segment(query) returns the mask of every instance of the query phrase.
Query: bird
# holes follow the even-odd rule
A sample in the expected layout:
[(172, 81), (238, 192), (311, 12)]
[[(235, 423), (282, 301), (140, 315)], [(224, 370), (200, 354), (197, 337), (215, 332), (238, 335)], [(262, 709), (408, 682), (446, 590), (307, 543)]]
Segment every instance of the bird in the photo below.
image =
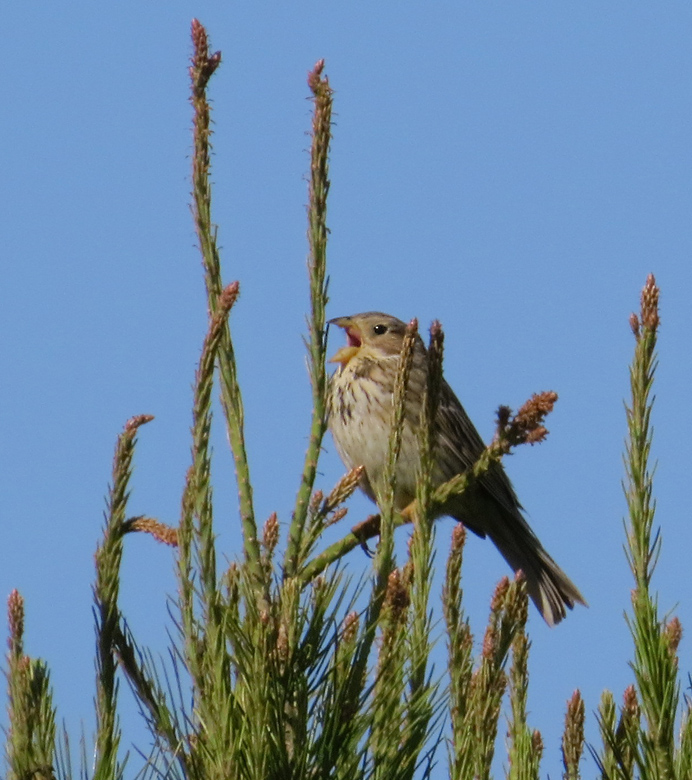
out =
[[(345, 331), (347, 342), (330, 360), (340, 364), (330, 380), (327, 415), (328, 423), (338, 453), (347, 469), (363, 466), (359, 487), (374, 502), (383, 494), (385, 465), (388, 451), (395, 380), (407, 325), (402, 320), (380, 312), (365, 312), (328, 321)], [(544, 548), (522, 513), (522, 507), (502, 464), (496, 463), (461, 496), (451, 496), (435, 516), (450, 516), (480, 537), (490, 539), (513, 570), (523, 572), (528, 594), (548, 625), (558, 624), (577, 603), (587, 605), (579, 590)], [(472, 467), (484, 449), (485, 444), (449, 384), (443, 378), (434, 427), (432, 486), (436, 487)], [(412, 361), (405, 398), (401, 446), (397, 463), (394, 508), (400, 513), (415, 499), (419, 457), (419, 431), (421, 410), (427, 383), (427, 350), (416, 332)]]

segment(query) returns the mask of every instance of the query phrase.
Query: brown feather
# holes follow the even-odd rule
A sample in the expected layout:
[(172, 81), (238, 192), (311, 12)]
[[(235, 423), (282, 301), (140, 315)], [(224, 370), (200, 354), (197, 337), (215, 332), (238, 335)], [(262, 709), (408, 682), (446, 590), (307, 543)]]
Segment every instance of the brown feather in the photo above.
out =
[[(360, 486), (373, 502), (380, 491), (388, 445), (395, 375), (406, 326), (402, 321), (377, 311), (331, 320), (347, 331), (350, 346), (342, 360), (338, 352), (334, 359), (342, 364), (330, 381), (329, 424), (339, 453), (347, 468), (363, 465), (365, 469)], [(576, 603), (587, 604), (576, 587), (545, 550), (522, 514), (522, 508), (502, 465), (497, 463), (464, 496), (451, 498), (440, 514), (450, 515), (481, 537), (489, 537), (512, 568), (524, 571), (529, 595), (549, 625), (557, 624)], [(433, 485), (437, 486), (473, 466), (486, 446), (450, 386), (443, 381), (436, 421)], [(417, 434), (427, 379), (427, 355), (422, 340), (417, 336), (407, 390), (401, 451), (398, 463), (395, 504), (401, 511), (415, 498), (419, 459)]]

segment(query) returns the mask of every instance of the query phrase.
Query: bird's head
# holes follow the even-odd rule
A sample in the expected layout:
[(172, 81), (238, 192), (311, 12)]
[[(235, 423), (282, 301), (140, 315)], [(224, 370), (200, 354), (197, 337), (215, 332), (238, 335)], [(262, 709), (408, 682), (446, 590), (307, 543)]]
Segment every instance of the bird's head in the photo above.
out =
[(347, 345), (338, 350), (336, 354), (331, 358), (331, 362), (336, 362), (345, 367), (348, 362), (356, 356), (369, 356), (379, 358), (392, 356), (400, 353), (406, 329), (406, 324), (395, 317), (379, 312), (368, 312), (349, 316), (336, 318), (329, 321), (346, 331)]

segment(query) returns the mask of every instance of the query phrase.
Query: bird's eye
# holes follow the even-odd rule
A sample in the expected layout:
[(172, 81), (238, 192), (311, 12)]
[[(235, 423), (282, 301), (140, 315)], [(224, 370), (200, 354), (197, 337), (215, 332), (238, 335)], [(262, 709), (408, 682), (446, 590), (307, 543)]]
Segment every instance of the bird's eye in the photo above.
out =
[(383, 324), (376, 324), (373, 328), (374, 333), (377, 335), (381, 335), (387, 332), (387, 326)]

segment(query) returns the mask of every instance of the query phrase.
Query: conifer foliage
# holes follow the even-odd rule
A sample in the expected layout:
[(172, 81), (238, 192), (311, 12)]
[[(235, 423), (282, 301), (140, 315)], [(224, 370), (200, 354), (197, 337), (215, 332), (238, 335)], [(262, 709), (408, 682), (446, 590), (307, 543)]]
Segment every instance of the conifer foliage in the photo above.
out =
[[(430, 330), (428, 383), (420, 428), (420, 475), (415, 505), (404, 517), (394, 510), (393, 495), (403, 420), (403, 404), (417, 323), (410, 322), (398, 367), (385, 492), (379, 516), (362, 521), (330, 547), (322, 544), (324, 530), (345, 517), (347, 502), (363, 473), (359, 467), (344, 475), (327, 495), (314, 488), (326, 422), (327, 208), (333, 93), (321, 60), (307, 76), (313, 103), (308, 204), (308, 278), (311, 303), (306, 340), (312, 401), (307, 449), (291, 521), (284, 539), (275, 513), (262, 522), (256, 518), (230, 318), (241, 284), (224, 284), (212, 210), (209, 84), (221, 63), (221, 53), (211, 53), (205, 28), (196, 20), (192, 22), (191, 103), (193, 111), (192, 208), (203, 264), (208, 306), (208, 329), (195, 375), (191, 454), (177, 526), (149, 517), (130, 517), (127, 508), (137, 437), (151, 416), (132, 417), (117, 440), (103, 534), (97, 549), (93, 593), (96, 630), (95, 727), (92, 759), (73, 771), (69, 739), (56, 731), (57, 713), (46, 662), (27, 655), (24, 643), (25, 603), (17, 590), (8, 599), (9, 636), (6, 669), (9, 721), (5, 747), (7, 780), (148, 777), (199, 780), (409, 779), (445, 775), (458, 780), (491, 779), (503, 712), (507, 719), (505, 773), (510, 780), (539, 779), (543, 745), (540, 733), (527, 723), (528, 662), (527, 597), (522, 577), (501, 580), (492, 596), (488, 624), (481, 642), (476, 642), (463, 608), (462, 573), (465, 528), (458, 524), (452, 534), (443, 594), (432, 592), (436, 505), (465, 490), (513, 448), (545, 438), (544, 421), (558, 397), (553, 392), (535, 394), (516, 414), (500, 406), (496, 435), (472, 469), (436, 489), (431, 488), (432, 430), (442, 373), (443, 332), (437, 322)], [(584, 745), (585, 704), (577, 690), (567, 704), (562, 750), (565, 779), (642, 780), (692, 778), (692, 716), (685, 700), (678, 734), (675, 725), (681, 709), (677, 650), (682, 630), (677, 618), (661, 619), (652, 580), (662, 540), (654, 524), (651, 410), (659, 326), (658, 287), (650, 275), (642, 292), (640, 311), (630, 319), (635, 345), (626, 422), (627, 553), (634, 580), (629, 624), (633, 640), (632, 681), (619, 704), (605, 691), (597, 710), (602, 746)], [(121, 564), (131, 533), (144, 533), (174, 549), (178, 582), (170, 632), (172, 665), (161, 666), (130, 632), (119, 602)], [(236, 469), (242, 557), (224, 570), (215, 534), (210, 441), (214, 379), (219, 382), (223, 418)], [(123, 677), (137, 699), (154, 748), (137, 768), (118, 716)], [(349, 552), (377, 533), (379, 537), (370, 572), (356, 585), (349, 576)], [(429, 661), (435, 635), (432, 615), (441, 597), (448, 669), (436, 676)], [(402, 524), (411, 528), (407, 559), (397, 563), (393, 533)]]

